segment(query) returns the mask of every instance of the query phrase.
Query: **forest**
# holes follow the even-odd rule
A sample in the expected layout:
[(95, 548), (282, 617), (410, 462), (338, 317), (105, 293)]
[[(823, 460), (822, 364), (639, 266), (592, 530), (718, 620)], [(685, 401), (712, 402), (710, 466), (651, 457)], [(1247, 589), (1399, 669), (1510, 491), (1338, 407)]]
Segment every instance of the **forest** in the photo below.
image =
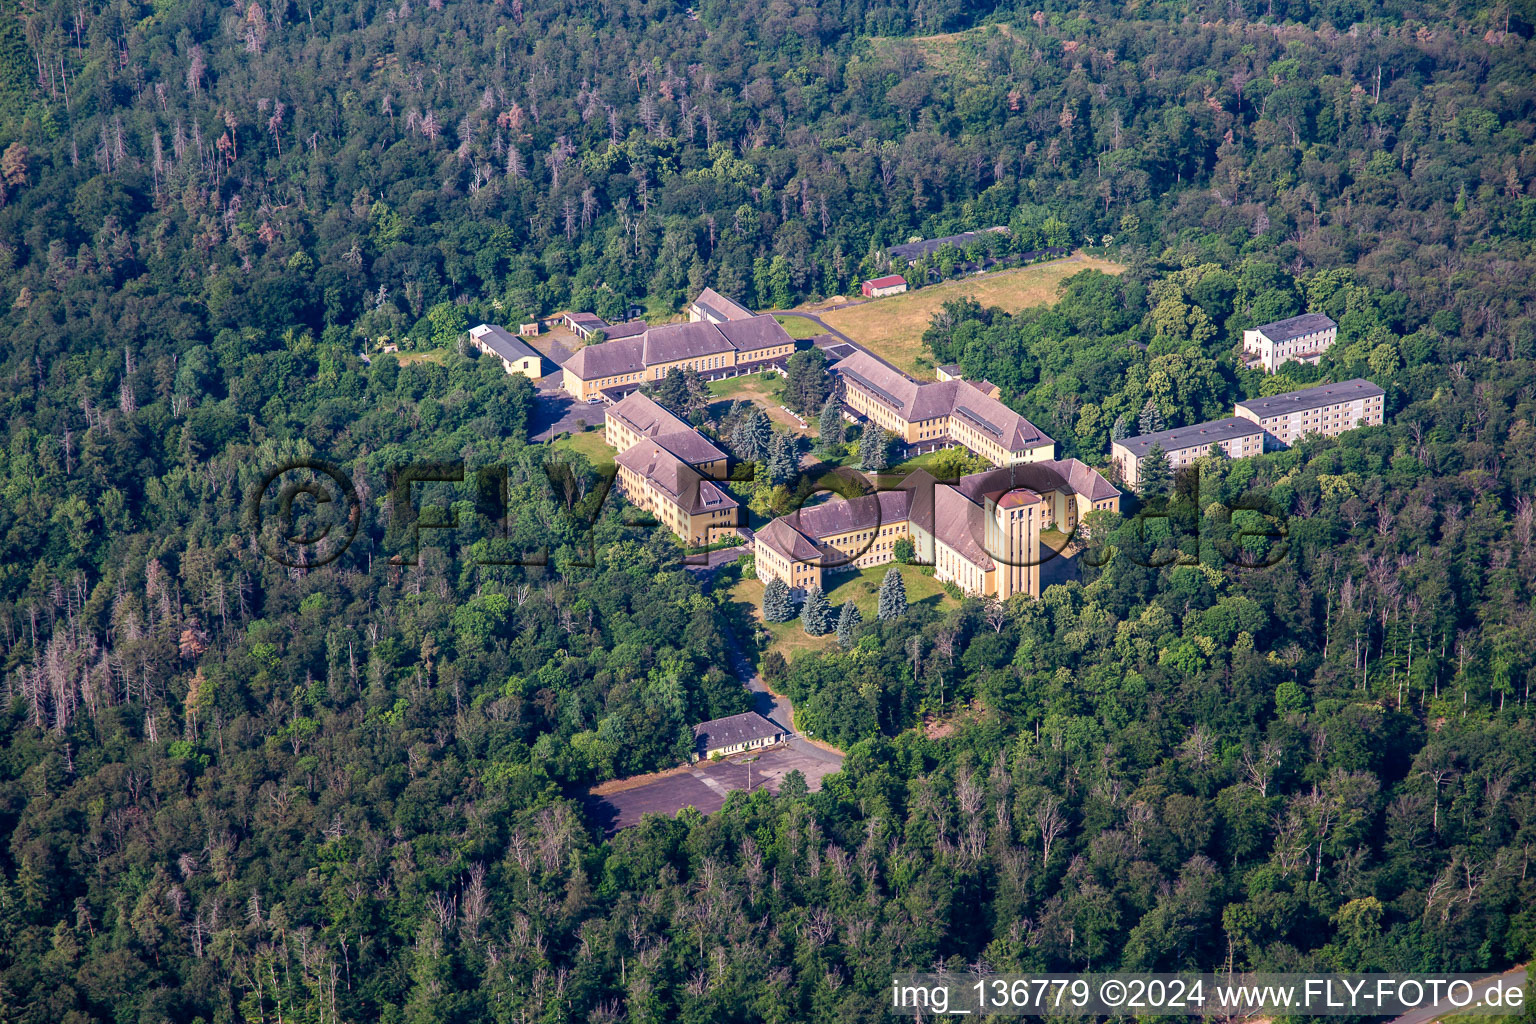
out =
[[(0, 1021), (27, 1022), (878, 1021), (893, 970), (1497, 970), (1536, 950), (1536, 715), (1530, 703), (1536, 549), (1536, 12), (1531, 5), (1282, 0), (1007, 5), (920, 0), (634, 2), (412, 0), (26, 0), (0, 13)], [(528, 440), (539, 400), (527, 382), (465, 352), (463, 329), (574, 309), (666, 319), (704, 284), (763, 309), (844, 293), (888, 267), (889, 245), (1005, 224), (1009, 251), (1090, 246), (1128, 269), (1071, 278), (1055, 304), (1015, 313), (952, 302), (928, 329), (929, 354), (991, 380), (1070, 455), (1104, 466), (1110, 438), (1227, 414), (1234, 399), (1360, 375), (1387, 390), (1387, 424), (1240, 462), (1213, 461), (1096, 522), (1080, 580), (1004, 605), (957, 600), (862, 624), (853, 642), (762, 667), (848, 760), (815, 794), (797, 781), (602, 838), (580, 803), (589, 784), (675, 764), (695, 722), (748, 708), (722, 651), (753, 633), (744, 608), (686, 571), (666, 531), (640, 524), (582, 456)], [(297, 458), (343, 465), (362, 500), (359, 538), (336, 563), (308, 570), (267, 559), (242, 522), (241, 503), (270, 467)], [(504, 471), (511, 519), (504, 537), (476, 531), (469, 489), (427, 485), (421, 502), (464, 523), (431, 538), (414, 567), (391, 563), (391, 471), (425, 461)], [(1330, 313), (1341, 336), (1322, 364), (1262, 377), (1236, 360), (1241, 329), (1307, 309)], [(1267, 569), (1234, 565), (1255, 495), (1286, 528)]]

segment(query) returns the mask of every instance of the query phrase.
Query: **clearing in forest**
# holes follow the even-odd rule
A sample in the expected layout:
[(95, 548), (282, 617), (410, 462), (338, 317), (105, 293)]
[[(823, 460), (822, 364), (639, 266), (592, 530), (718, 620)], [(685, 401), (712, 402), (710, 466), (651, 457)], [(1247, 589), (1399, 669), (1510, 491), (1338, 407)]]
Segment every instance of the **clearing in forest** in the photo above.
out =
[(1009, 312), (1056, 301), (1062, 281), (1088, 268), (1119, 275), (1125, 266), (1080, 252), (1059, 260), (965, 277), (820, 314), (823, 320), (902, 370), (921, 379), (932, 378), (932, 363), (921, 340), (933, 314), (947, 301), (971, 295), (984, 306), (998, 306)]

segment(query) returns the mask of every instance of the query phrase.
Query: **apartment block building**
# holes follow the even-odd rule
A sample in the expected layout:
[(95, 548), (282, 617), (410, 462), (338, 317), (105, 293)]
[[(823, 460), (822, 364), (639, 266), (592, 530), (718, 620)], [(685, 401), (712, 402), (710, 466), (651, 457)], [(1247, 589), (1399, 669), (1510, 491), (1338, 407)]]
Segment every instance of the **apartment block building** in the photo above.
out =
[(1325, 384), (1272, 396), (1252, 399), (1237, 403), (1235, 414), (1263, 428), (1266, 450), (1287, 447), (1308, 434), (1334, 436), (1358, 426), (1380, 426), (1384, 421), (1384, 391), (1369, 381), (1357, 378), (1339, 383)]
[(1243, 331), (1243, 351), (1248, 361), (1262, 365), (1265, 371), (1272, 374), (1283, 364), (1293, 360), (1316, 364), (1322, 354), (1334, 344), (1337, 336), (1337, 324), (1323, 313), (1307, 313)]
[(955, 377), (920, 383), (866, 351), (858, 350), (835, 363), (831, 369), (844, 381), (843, 405), (857, 416), (897, 436), (909, 450), (921, 452), (959, 444), (1001, 467), (1053, 459), (1055, 452), (1055, 441), (1023, 416), (969, 382)]
[(1113, 441), (1110, 454), (1124, 481), (1132, 487), (1139, 485), (1139, 464), (1155, 444), (1162, 447), (1173, 470), (1183, 469), (1218, 446), (1231, 458), (1241, 458), (1287, 447), (1308, 435), (1334, 436), (1360, 426), (1380, 426), (1384, 421), (1384, 391), (1369, 381), (1357, 378), (1339, 383), (1324, 384), (1277, 395), (1246, 400), (1236, 404), (1234, 417)]
[(1118, 511), (1121, 492), (1095, 471), (1076, 460), (1048, 460), (972, 474), (953, 484), (940, 483), (923, 470), (910, 474), (897, 488), (808, 507), (772, 521), (755, 535), (756, 569), (761, 580), (782, 579), (795, 591), (826, 586), (826, 575), (893, 562), (897, 542), (906, 539), (913, 545), (917, 561), (935, 566), (936, 579), (955, 582), (966, 593), (1004, 598), (1020, 592), (1039, 597), (1040, 533), (1054, 526), (1066, 530), (1076, 527), (1083, 516), (1095, 511)]
[(1139, 486), (1139, 465), (1154, 446), (1160, 446), (1174, 471), (1190, 466), (1197, 459), (1210, 453), (1214, 447), (1220, 447), (1231, 459), (1260, 454), (1264, 449), (1264, 431), (1257, 424), (1240, 417), (1229, 417), (1224, 419), (1127, 438), (1112, 443), (1111, 457), (1125, 482), (1132, 487)]
[(689, 322), (652, 326), (638, 321), (606, 327), (604, 341), (581, 348), (561, 365), (564, 390), (581, 400), (596, 401), (606, 392), (628, 392), (647, 382), (663, 379), (671, 369), (692, 369), (708, 378), (734, 376), (781, 364), (794, 351), (794, 341), (772, 316), (758, 315), (706, 288), (691, 305)]

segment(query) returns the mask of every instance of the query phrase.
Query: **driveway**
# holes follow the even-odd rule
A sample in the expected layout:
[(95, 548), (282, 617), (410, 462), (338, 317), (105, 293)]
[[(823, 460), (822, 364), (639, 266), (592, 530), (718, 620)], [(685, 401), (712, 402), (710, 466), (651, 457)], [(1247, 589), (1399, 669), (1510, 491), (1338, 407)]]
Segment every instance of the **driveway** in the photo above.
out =
[(561, 433), (579, 432), (582, 428), (577, 421), (582, 419), (589, 426), (603, 422), (605, 406), (601, 403), (589, 403), (575, 399), (558, 387), (540, 386), (536, 394), (535, 405), (530, 426), (530, 438), (535, 442), (544, 442), (552, 440)]

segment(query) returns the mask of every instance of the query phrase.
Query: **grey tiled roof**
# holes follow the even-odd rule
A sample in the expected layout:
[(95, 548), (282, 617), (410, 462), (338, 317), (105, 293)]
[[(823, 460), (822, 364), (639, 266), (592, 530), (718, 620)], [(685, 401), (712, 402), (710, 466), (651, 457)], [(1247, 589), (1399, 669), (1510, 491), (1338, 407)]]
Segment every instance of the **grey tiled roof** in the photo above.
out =
[(605, 418), (616, 420), (643, 436), (653, 437), (674, 432), (691, 430), (688, 424), (640, 391), (635, 391), (606, 409)]
[(857, 351), (833, 365), (833, 369), (895, 411), (908, 423), (957, 416), (1011, 452), (1023, 451), (1052, 444), (1053, 440), (1026, 418), (967, 382), (959, 380), (917, 382), (866, 351)]
[(1336, 327), (1336, 323), (1323, 313), (1308, 313), (1260, 326), (1257, 329), (1273, 342), (1280, 342)]
[(1007, 228), (995, 227), (981, 231), (969, 231), (954, 235), (914, 242), (890, 247), (888, 251), (892, 257), (913, 260), (925, 255), (935, 252), (945, 244), (950, 244), (962, 249), (975, 239), (988, 232), (1006, 233)]
[(526, 358), (538, 358), (538, 353), (500, 326), (487, 324), (482, 324), (470, 330), (471, 337), (479, 341), (499, 357), (506, 360), (516, 360)]
[(1338, 383), (1325, 384), (1272, 396), (1252, 399), (1237, 403), (1237, 407), (1252, 412), (1261, 418), (1266, 418), (1311, 410), (1345, 402), (1384, 395), (1384, 390), (1362, 377)]
[(692, 304), (706, 311), (718, 319), (726, 321), (746, 319), (755, 315), (753, 312), (734, 300), (722, 295), (713, 289), (706, 286)]
[(617, 463), (649, 481), (670, 497), (673, 502), (691, 514), (737, 507), (737, 502), (722, 488), (705, 477), (653, 439), (648, 438), (634, 445), (616, 457)]
[(787, 344), (793, 342), (786, 330), (771, 316), (763, 315), (731, 321), (718, 325), (718, 329), (738, 351), (750, 351)]
[(563, 365), (583, 380), (591, 380), (609, 376), (641, 372), (644, 368), (644, 336), (639, 336), (585, 346), (572, 355)]
[(1117, 443), (1139, 459), (1147, 454), (1154, 444), (1169, 452), (1202, 444), (1215, 443), (1254, 434), (1263, 434), (1262, 428), (1251, 420), (1239, 417), (1229, 417), (1224, 419), (1127, 438)]
[(704, 321), (670, 324), (651, 328), (642, 336), (644, 340), (643, 356), (645, 364), (649, 366), (728, 351), (732, 348), (729, 341), (714, 324)]
[(748, 712), (702, 723), (693, 727), (696, 746), (700, 753), (749, 742), (774, 738), (783, 735), (783, 730), (755, 712)]
[(693, 429), (685, 427), (681, 430), (655, 435), (654, 441), (686, 464), (695, 467), (727, 458), (726, 454), (707, 439)]

